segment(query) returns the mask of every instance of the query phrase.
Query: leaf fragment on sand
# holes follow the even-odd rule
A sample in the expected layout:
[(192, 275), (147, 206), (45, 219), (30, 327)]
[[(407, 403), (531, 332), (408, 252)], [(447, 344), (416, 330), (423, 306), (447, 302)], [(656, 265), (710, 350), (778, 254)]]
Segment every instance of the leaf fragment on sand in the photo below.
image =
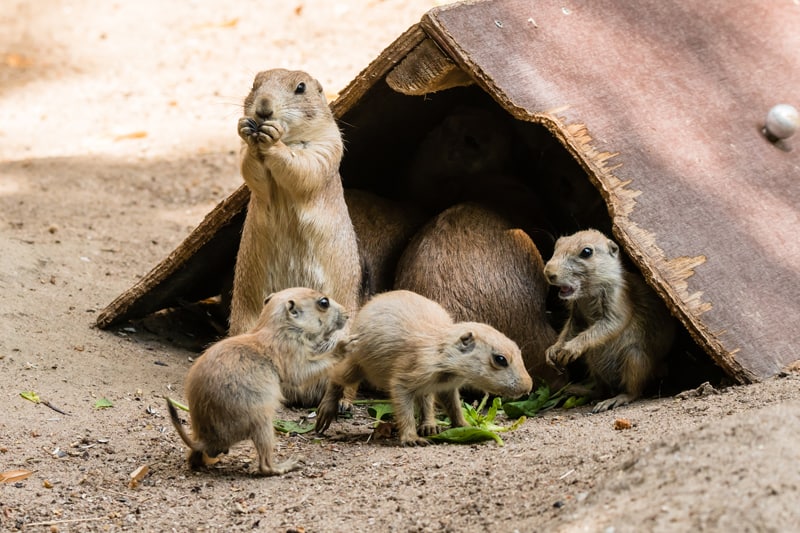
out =
[(0, 483), (12, 483), (24, 480), (31, 476), (33, 472), (26, 470), (13, 470), (0, 473)]
[(132, 489), (137, 487), (144, 477), (148, 474), (149, 470), (149, 465), (143, 465), (134, 470), (130, 475), (130, 480), (127, 486)]
[(34, 65), (34, 60), (30, 58), (20, 54), (16, 53), (7, 53), (4, 58), (3, 63), (8, 67), (16, 69), (25, 69), (30, 67)]
[(465, 444), (480, 442), (490, 440), (494, 440), (499, 446), (503, 446), (504, 442), (496, 432), (477, 427), (468, 426), (464, 427), (451, 428), (436, 435), (429, 436), (428, 439), (435, 441), (448, 442), (452, 443)]
[(40, 403), (41, 400), (37, 393), (33, 391), (27, 391), (19, 393), (21, 397), (30, 401), (34, 403)]
[(115, 142), (126, 140), (139, 139), (147, 137), (148, 133), (145, 131), (138, 131), (116, 136), (114, 139)]
[(104, 397), (99, 399), (95, 402), (94, 407), (96, 409), (103, 409), (113, 407), (113, 403), (109, 400)]
[(172, 405), (178, 409), (182, 410), (186, 412), (189, 412), (189, 407), (169, 397), (166, 397), (167, 401)]
[(613, 426), (615, 430), (624, 430), (631, 429), (632, 425), (631, 421), (625, 418), (619, 418), (614, 421)]
[(283, 433), (292, 434), (303, 434), (314, 430), (316, 424), (303, 424), (291, 421), (276, 419), (273, 421), (273, 425), (276, 430)]

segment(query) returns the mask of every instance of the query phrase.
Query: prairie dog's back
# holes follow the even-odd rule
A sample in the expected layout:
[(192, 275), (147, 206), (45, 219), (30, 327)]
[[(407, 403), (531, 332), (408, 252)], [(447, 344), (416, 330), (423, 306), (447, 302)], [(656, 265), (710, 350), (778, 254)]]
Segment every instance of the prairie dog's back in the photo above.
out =
[(425, 357), (435, 357), (435, 351), (440, 349), (442, 334), (451, 328), (453, 323), (448, 313), (436, 303), (411, 291), (391, 291), (374, 296), (357, 314), (351, 329), (357, 348), (353, 351), (357, 361), (369, 381), (378, 388), (387, 389), (391, 377), (403, 367), (407, 371)]

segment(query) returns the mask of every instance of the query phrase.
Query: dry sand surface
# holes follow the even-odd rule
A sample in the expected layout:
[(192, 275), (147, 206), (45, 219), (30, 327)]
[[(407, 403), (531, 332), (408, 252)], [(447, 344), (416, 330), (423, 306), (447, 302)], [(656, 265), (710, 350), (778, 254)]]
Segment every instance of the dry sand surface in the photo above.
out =
[[(104, 332), (91, 327), (99, 311), (169, 253), (213, 206), (240, 185), (237, 165), (239, 105), (257, 71), (277, 66), (309, 70), (334, 95), (436, 1), (343, 0), (156, 2), (23, 1), (5, 0), (0, 8), (0, 472), (22, 469), (33, 472), (27, 479), (0, 483), (0, 530), (53, 531), (659, 531), (787, 531), (800, 529), (800, 395), (796, 373), (755, 385), (719, 389), (701, 395), (644, 400), (609, 413), (590, 415), (588, 408), (550, 412), (505, 435), (505, 445), (442, 445), (410, 450), (370, 437), (371, 423), (361, 408), (353, 420), (335, 423), (328, 438), (279, 436), (279, 457), (303, 456), (304, 469), (281, 477), (256, 477), (251, 443), (240, 444), (211, 472), (190, 473), (184, 461), (184, 448), (168, 421), (162, 395), (182, 398), (182, 382), (194, 354), (144, 332), (118, 328)], [(34, 391), (69, 416), (19, 397), (21, 391)], [(150, 469), (137, 488), (129, 488), (130, 473), (145, 465)], [(632, 421), (631, 429), (614, 430), (618, 417)], [(306, 412), (286, 410), (283, 418), (297, 420)], [(111, 400), (113, 408), (95, 409), (100, 398)]]

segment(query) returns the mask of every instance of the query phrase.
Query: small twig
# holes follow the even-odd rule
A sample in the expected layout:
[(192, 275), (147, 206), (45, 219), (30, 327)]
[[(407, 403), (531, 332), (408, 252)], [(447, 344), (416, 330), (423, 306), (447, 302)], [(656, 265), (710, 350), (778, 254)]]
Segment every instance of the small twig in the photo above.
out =
[(571, 474), (576, 470), (574, 469), (570, 469), (570, 470), (563, 474), (559, 479), (562, 480)]
[(41, 399), (41, 403), (55, 411), (59, 413), (68, 416), (72, 416), (68, 413), (55, 406), (48, 401), (43, 399)]
[(130, 494), (126, 494), (115, 490), (103, 487), (98, 487), (100, 490), (114, 494), (121, 496), (125, 498), (129, 498), (131, 496)]
[(106, 519), (106, 517), (93, 517), (89, 518), (84, 518), (74, 519), (60, 520), (48, 521), (36, 522), (24, 524), (24, 527), (32, 526), (49, 525), (84, 522), (102, 520)]

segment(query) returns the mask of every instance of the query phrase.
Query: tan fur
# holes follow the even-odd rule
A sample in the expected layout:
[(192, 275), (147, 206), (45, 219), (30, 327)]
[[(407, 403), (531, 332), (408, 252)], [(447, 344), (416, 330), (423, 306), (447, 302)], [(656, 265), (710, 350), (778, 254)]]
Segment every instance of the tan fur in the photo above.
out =
[(393, 287), (397, 262), (414, 234), (425, 223), (425, 216), (412, 206), (387, 199), (366, 191), (349, 189), (344, 192), (345, 198), (358, 241), (358, 246), (362, 264), (362, 300), (365, 301), (375, 294), (389, 290)]
[[(423, 445), (429, 442), (420, 437), (437, 433), (439, 428), (434, 417), (434, 397), (442, 404), (454, 427), (466, 426), (461, 407), (459, 388), (467, 384), (490, 393), (516, 398), (530, 392), (533, 383), (525, 369), (519, 349), (515, 343), (489, 325), (471, 322), (454, 323), (448, 313), (437, 303), (409, 291), (391, 291), (376, 296), (361, 309), (353, 322), (351, 341), (341, 349), (346, 357), (333, 368), (327, 391), (318, 409), (316, 427), (318, 432), (323, 433), (336, 417), (338, 402), (344, 387), (355, 385), (364, 380), (390, 395), (400, 440), (403, 445)], [(420, 428), (416, 429), (414, 419), (415, 404), (420, 410)]]
[(555, 342), (557, 334), (546, 319), (546, 301), (549, 286), (543, 274), (544, 263), (537, 248), (527, 234), (493, 211), (474, 204), (461, 204), (447, 209), (421, 230), (405, 251), (398, 265), (395, 288), (409, 290), (430, 298), (444, 307), (456, 321), (484, 322), (496, 328), (516, 342), (521, 349), (526, 368), (531, 375), (548, 383), (554, 388), (564, 385), (562, 377), (545, 362), (545, 350)]
[(592, 376), (599, 386), (618, 394), (595, 405), (594, 413), (629, 403), (640, 396), (648, 383), (663, 372), (664, 363), (671, 346), (675, 331), (675, 323), (664, 304), (639, 275), (626, 271), (622, 265), (619, 246), (597, 230), (586, 230), (558, 239), (553, 256), (546, 264), (544, 272), (549, 282), (560, 288), (559, 295), (569, 308), (569, 316), (555, 344), (547, 350), (547, 361), (557, 367), (562, 368), (578, 358), (583, 358)]
[(259, 73), (244, 103), (244, 116), (239, 121), (238, 131), (243, 141), (241, 167), (242, 176), (251, 193), (236, 263), (231, 306), (230, 333), (234, 335), (249, 330), (258, 318), (264, 298), (269, 293), (296, 286), (310, 287), (329, 295), (349, 310), (357, 310), (360, 279), (360, 267), (356, 238), (345, 204), (338, 170), (343, 151), (342, 139), (319, 82), (304, 72), (275, 69)]
[(188, 459), (191, 467), (198, 467), (228, 450), (230, 446), (243, 440), (251, 439), (259, 454), (259, 472), (265, 475), (279, 475), (297, 468), (297, 462), (292, 460), (276, 465), (273, 461), (274, 433), (272, 420), (283, 399), (306, 394), (304, 389), (334, 364), (337, 356), (332, 351), (337, 333), (344, 327), (348, 317), (342, 306), (318, 292), (307, 288), (292, 288), (270, 295), (254, 328), (249, 332), (227, 338), (213, 345), (195, 361), (186, 377), (184, 391), (191, 415), (193, 439), (185, 433), (174, 407), (167, 401), (173, 425), (190, 450)]

